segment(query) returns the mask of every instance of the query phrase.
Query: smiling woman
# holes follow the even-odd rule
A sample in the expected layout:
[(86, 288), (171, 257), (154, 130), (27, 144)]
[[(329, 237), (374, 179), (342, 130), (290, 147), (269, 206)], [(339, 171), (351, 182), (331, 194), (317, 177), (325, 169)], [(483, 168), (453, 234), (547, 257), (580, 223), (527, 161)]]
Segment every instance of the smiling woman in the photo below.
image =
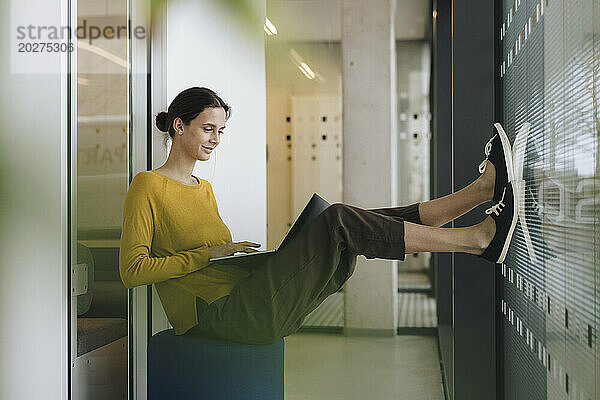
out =
[[(219, 143), (230, 110), (228, 105), (210, 89), (194, 87), (177, 94), (167, 111), (156, 116), (157, 127), (171, 136), (173, 143), (167, 161), (159, 169), (139, 172), (131, 182), (125, 199), (119, 257), (120, 277), (127, 288), (154, 283), (166, 314), (177, 335), (190, 334), (243, 343), (258, 344), (272, 343), (297, 331), (306, 317), (330, 295), (338, 292), (354, 271), (357, 257), (405, 260), (406, 254), (429, 251), (458, 251), (478, 255), (494, 262), (502, 262), (516, 223), (514, 205), (516, 196), (506, 171), (513, 167), (508, 157), (512, 150), (503, 146), (503, 135), (493, 137), (486, 148), (481, 177), (462, 190), (439, 199), (400, 207), (365, 209), (337, 202), (317, 215), (288, 243), (268, 258), (254, 260), (248, 264), (222, 264), (214, 259), (239, 252), (252, 253), (259, 244), (246, 241), (233, 243), (231, 232), (220, 216), (211, 183), (192, 175), (196, 161), (206, 161)], [(455, 229), (439, 227), (491, 199), (500, 201), (485, 212), (493, 215), (477, 225)]]
[(156, 124), (158, 129), (168, 133), (165, 137), (165, 146), (170, 137), (173, 143), (168, 159), (157, 171), (173, 179), (183, 183), (195, 182), (192, 173), (196, 161), (208, 161), (212, 152), (219, 144), (221, 135), (225, 128), (225, 124), (230, 115), (230, 107), (213, 91), (207, 88), (193, 87), (183, 91), (177, 95), (170, 105), (167, 112), (160, 112), (156, 117)]
[[(224, 123), (230, 117), (231, 109), (215, 92), (207, 88), (193, 87), (183, 91), (177, 95), (170, 105), (167, 112), (160, 112), (156, 117), (156, 125), (158, 129), (169, 134), (165, 138), (167, 141), (169, 137), (174, 140), (176, 131), (183, 133), (184, 126), (190, 126), (190, 123), (201, 113), (206, 109), (219, 109), (224, 111), (224, 117), (221, 125), (215, 124), (212, 118), (203, 119), (201, 125), (205, 124), (210, 126), (213, 130), (221, 131), (225, 128)], [(215, 118), (215, 115), (210, 116)]]
[(166, 138), (173, 141), (167, 161), (159, 168), (137, 174), (132, 181), (125, 200), (123, 227), (120, 244), (119, 267), (123, 282), (127, 288), (154, 282), (166, 313), (177, 334), (182, 334), (198, 323), (193, 311), (196, 297), (211, 302), (228, 294), (237, 283), (249, 275), (246, 270), (233, 266), (210, 266), (209, 258), (233, 254), (238, 251), (253, 252), (259, 244), (248, 242), (233, 243), (231, 233), (220, 217), (211, 184), (207, 181), (192, 175), (196, 161), (208, 161), (211, 154), (218, 145), (227, 120), (231, 109), (212, 89), (193, 87), (180, 92), (171, 103), (167, 112), (161, 112), (156, 117), (156, 124), (159, 130), (167, 133)]

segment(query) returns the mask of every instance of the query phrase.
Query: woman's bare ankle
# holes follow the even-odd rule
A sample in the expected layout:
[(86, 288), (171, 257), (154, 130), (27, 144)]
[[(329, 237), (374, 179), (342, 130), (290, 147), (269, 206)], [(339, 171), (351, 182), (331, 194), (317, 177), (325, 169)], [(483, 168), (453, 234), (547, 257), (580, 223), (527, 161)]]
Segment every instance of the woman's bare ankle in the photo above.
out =
[(490, 244), (495, 234), (496, 228), (495, 221), (489, 215), (486, 219), (477, 225), (477, 241), (478, 245), (476, 254), (481, 255)]
[(477, 182), (478, 192), (483, 203), (489, 201), (493, 199), (495, 183), (495, 175), (496, 173), (494, 165), (488, 160), (486, 162), (486, 167), (484, 171), (476, 181)]

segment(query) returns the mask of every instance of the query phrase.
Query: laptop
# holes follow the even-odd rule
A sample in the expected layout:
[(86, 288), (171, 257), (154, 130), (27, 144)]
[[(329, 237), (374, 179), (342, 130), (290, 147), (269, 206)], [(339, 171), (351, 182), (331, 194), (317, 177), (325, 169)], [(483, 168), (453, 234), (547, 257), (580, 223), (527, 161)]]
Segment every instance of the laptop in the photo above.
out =
[(236, 254), (228, 256), (213, 258), (209, 259), (210, 262), (225, 262), (229, 265), (233, 263), (244, 263), (247, 261), (257, 262), (257, 257), (264, 257), (274, 253), (285, 247), (295, 236), (315, 218), (331, 204), (326, 201), (317, 194), (314, 193), (278, 247), (272, 250), (267, 250), (249, 253)]

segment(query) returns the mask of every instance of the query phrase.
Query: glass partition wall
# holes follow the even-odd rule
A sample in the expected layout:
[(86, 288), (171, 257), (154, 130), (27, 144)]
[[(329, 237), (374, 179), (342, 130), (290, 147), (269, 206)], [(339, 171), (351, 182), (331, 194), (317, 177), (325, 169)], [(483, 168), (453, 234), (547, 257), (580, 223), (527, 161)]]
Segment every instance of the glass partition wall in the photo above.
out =
[(123, 201), (128, 187), (129, 149), (128, 140), (129, 119), (128, 115), (129, 85), (128, 2), (124, 0), (109, 0), (102, 2), (80, 0), (70, 3), (77, 16), (76, 86), (75, 114), (77, 123), (72, 132), (72, 150), (76, 150), (76, 155), (72, 155), (71, 211), (72, 227), (71, 235), (72, 251), (72, 325), (77, 327), (72, 332), (73, 356), (71, 382), (71, 397), (75, 400), (86, 399), (128, 399), (128, 292), (120, 279), (118, 267), (118, 254), (122, 220)]
[(504, 341), (504, 398), (555, 399), (597, 399), (600, 395), (600, 355), (598, 351), (599, 281), (599, 217), (598, 206), (600, 166), (599, 159), (598, 103), (600, 2), (596, 0), (512, 0), (503, 2), (501, 38), (504, 56), (498, 70), (503, 87), (504, 125), (512, 141), (519, 132), (528, 132), (528, 139), (513, 144), (518, 164), (517, 177), (524, 191), (516, 234), (502, 270), (504, 290), (501, 296)]

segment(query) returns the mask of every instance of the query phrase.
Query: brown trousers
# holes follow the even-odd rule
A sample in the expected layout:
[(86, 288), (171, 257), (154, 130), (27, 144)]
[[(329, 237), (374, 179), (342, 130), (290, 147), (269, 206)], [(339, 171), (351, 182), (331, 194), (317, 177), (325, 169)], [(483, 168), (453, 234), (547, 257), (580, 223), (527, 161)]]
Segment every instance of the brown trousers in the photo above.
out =
[(417, 203), (404, 207), (365, 209), (336, 202), (327, 208), (284, 247), (277, 252), (268, 256), (251, 268), (252, 274), (237, 284), (230, 294), (208, 305), (201, 297), (196, 300), (199, 325), (189, 330), (186, 334), (251, 344), (266, 344), (274, 342), (297, 331), (303, 323), (305, 317), (330, 295), (338, 291), (354, 271), (357, 254), (370, 259), (375, 258), (405, 260), (404, 220), (421, 224)]

